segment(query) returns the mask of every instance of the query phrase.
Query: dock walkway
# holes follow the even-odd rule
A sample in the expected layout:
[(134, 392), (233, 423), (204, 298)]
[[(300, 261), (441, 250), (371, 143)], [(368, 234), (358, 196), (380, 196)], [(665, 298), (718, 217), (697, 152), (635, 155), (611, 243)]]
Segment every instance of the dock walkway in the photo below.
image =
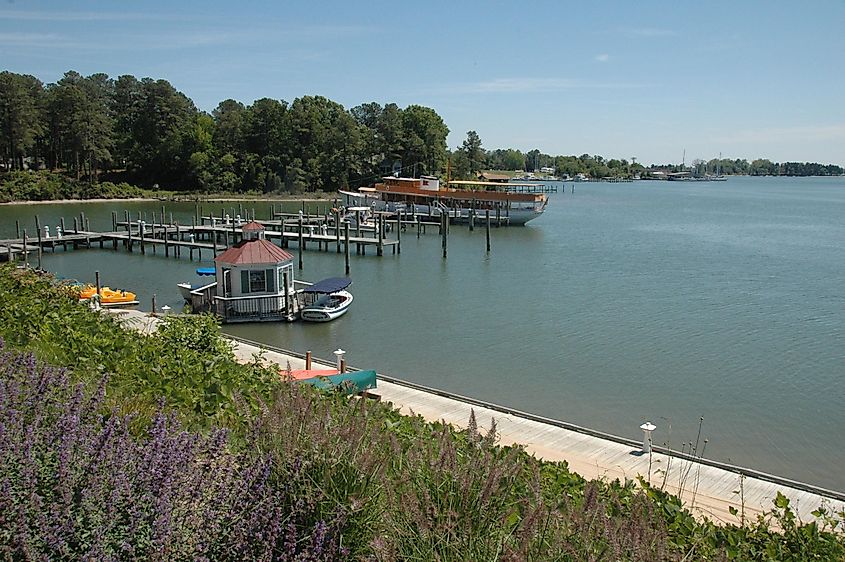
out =
[[(814, 519), (812, 511), (823, 505), (834, 512), (845, 511), (845, 494), (816, 487), (751, 470), (702, 459), (696, 460), (655, 452), (651, 455), (640, 454), (641, 443), (523, 412), (444, 392), (379, 374), (377, 390), (371, 391), (404, 413), (420, 415), (430, 421), (442, 421), (464, 429), (473, 410), (480, 430), (488, 428), (494, 417), (501, 445), (520, 444), (529, 452), (548, 461), (566, 461), (571, 470), (588, 479), (636, 479), (639, 475), (654, 485), (681, 497), (688, 508), (717, 522), (738, 523), (741, 513), (750, 521), (758, 514), (772, 509), (778, 491), (790, 499), (790, 505), (801, 520), (808, 522)], [(266, 360), (285, 368), (303, 369), (305, 356), (232, 337), (237, 358), (248, 362), (261, 351)], [(114, 311), (124, 319), (125, 324), (146, 333), (154, 331), (159, 319), (135, 310)], [(731, 515), (730, 508), (736, 509), (739, 515)]]

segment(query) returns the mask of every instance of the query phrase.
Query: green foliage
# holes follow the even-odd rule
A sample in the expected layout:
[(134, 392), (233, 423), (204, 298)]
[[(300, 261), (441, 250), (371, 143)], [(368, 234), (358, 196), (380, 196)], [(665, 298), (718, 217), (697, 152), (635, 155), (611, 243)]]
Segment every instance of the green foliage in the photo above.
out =
[(145, 193), (140, 189), (123, 182), (116, 184), (108, 181), (95, 183), (78, 181), (63, 175), (43, 171), (39, 172), (25, 171), (14, 171), (6, 174), (0, 174), (0, 201), (34, 201), (68, 199), (90, 199), (101, 198), (114, 199), (121, 198), (142, 197)]

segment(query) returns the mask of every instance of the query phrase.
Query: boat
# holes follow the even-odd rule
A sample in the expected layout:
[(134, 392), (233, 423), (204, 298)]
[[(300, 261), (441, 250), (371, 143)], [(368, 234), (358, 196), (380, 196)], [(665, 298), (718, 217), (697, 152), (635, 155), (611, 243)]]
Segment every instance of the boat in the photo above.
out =
[[(208, 282), (198, 283), (181, 282), (177, 284), (181, 295), (187, 303), (192, 303), (192, 291), (206, 288), (209, 284)], [(196, 274), (200, 276), (216, 276), (216, 271), (214, 267), (202, 267), (196, 269)]]
[[(468, 181), (448, 181), (449, 188), (441, 186), (438, 177), (424, 176), (419, 178), (383, 177), (383, 182), (371, 187), (361, 187), (357, 192), (341, 191), (346, 207), (370, 207), (375, 211), (402, 212), (440, 217), (445, 213), (452, 222), (467, 222), (474, 216), (480, 219), (489, 211), (491, 218), (503, 221), (511, 225), (523, 225), (542, 214), (548, 202), (547, 196), (541, 191), (542, 184), (516, 184), (512, 182)], [(523, 187), (515, 193), (515, 186)], [(532, 191), (532, 187), (537, 187), (537, 192)]]
[(330, 390), (343, 390), (348, 394), (365, 392), (376, 387), (377, 383), (375, 370), (361, 371), (349, 371), (342, 373), (336, 369), (303, 369), (304, 370), (281, 371), (281, 375), (284, 379), (311, 385), (321, 389)]
[(301, 319), (305, 321), (318, 322), (327, 322), (335, 319), (346, 313), (353, 300), (353, 296), (345, 290), (352, 282), (347, 278), (328, 278), (307, 287), (300, 291), (304, 301), (300, 313)]
[[(136, 294), (132, 292), (121, 290), (113, 290), (106, 286), (100, 288), (99, 297), (100, 306), (122, 306), (139, 304), (136, 298)], [(79, 300), (83, 302), (91, 300), (95, 298), (97, 294), (97, 290), (95, 286), (83, 286), (79, 293)]]

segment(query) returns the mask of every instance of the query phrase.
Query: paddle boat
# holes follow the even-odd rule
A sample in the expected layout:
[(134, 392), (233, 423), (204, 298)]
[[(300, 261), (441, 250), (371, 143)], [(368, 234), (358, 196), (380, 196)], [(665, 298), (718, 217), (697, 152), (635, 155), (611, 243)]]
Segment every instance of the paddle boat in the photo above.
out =
[[(99, 301), (101, 306), (123, 306), (139, 304), (136, 298), (136, 294), (132, 292), (120, 290), (113, 290), (106, 286), (100, 288)], [(89, 285), (82, 288), (79, 293), (79, 298), (80, 302), (85, 302), (91, 300), (97, 293), (96, 287)]]
[(318, 322), (327, 322), (335, 319), (346, 313), (353, 300), (353, 295), (344, 290), (351, 284), (351, 280), (347, 278), (328, 278), (305, 288), (299, 293), (305, 298), (300, 313), (301, 319), (305, 321)]

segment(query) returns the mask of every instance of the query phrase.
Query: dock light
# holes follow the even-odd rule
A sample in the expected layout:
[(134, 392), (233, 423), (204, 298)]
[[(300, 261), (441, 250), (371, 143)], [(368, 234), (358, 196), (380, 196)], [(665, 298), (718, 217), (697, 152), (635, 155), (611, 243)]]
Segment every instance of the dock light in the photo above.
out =
[(63, 234), (62, 230), (60, 226), (57, 226), (56, 229), (56, 235), (58, 239), (61, 239)]
[(171, 309), (172, 308), (167, 305), (164, 305), (161, 309), (166, 315)]
[(651, 453), (652, 441), (651, 432), (655, 430), (656, 426), (649, 421), (648, 421), (640, 426), (644, 433), (642, 451), (644, 453)]
[(50, 229), (48, 225), (45, 225), (44, 228), (44, 233), (45, 239), (49, 239), (50, 237)]
[(337, 359), (337, 369), (340, 373), (342, 364), (343, 358), (346, 352), (342, 348), (338, 348), (337, 350), (333, 352)]
[(230, 216), (229, 214), (225, 214), (225, 220), (224, 224), (227, 225), (231, 224), (230, 223)]

